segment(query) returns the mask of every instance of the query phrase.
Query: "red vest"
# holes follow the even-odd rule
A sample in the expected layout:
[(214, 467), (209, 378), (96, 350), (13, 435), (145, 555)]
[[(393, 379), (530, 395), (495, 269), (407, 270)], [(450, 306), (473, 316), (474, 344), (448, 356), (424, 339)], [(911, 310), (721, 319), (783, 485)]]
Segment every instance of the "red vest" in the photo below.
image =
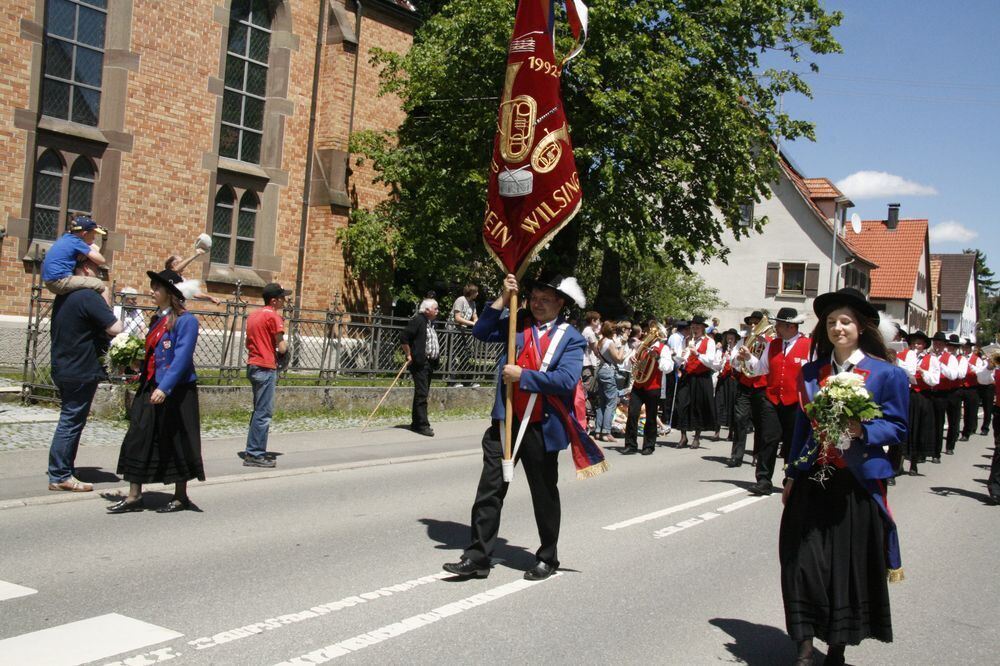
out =
[(709, 340), (706, 335), (696, 346), (693, 353), (689, 356), (685, 366), (685, 373), (695, 375), (699, 375), (711, 372), (711, 368), (704, 365), (699, 359), (697, 354), (705, 355), (707, 353)]
[(993, 377), (994, 375), (995, 406), (1000, 407), (1000, 368), (994, 370)]
[(956, 358), (956, 364), (957, 362), (957, 358), (952, 356), (948, 351), (943, 351), (938, 358), (942, 368), (941, 380), (935, 390), (942, 391), (954, 390), (962, 385), (962, 380), (956, 380), (946, 379), (944, 373), (944, 368), (948, 365), (952, 358)]
[(967, 373), (963, 385), (968, 388), (976, 388), (978, 385), (977, 374), (974, 369), (974, 366), (980, 362), (980, 358), (978, 354), (973, 353), (967, 358), (968, 366)]
[[(538, 348), (535, 349), (533, 333), (535, 327), (529, 323), (522, 331), (524, 344), (521, 352), (517, 358), (517, 365), (525, 369), (540, 370), (542, 360), (548, 348), (554, 326), (550, 326), (540, 338)], [(527, 404), (531, 394), (520, 389), (519, 383), (514, 383), (511, 396), (515, 414), (520, 416), (522, 420), (527, 408)], [(536, 399), (533, 411), (529, 418), (529, 422), (536, 423), (542, 421), (542, 405), (544, 400), (542, 395), (542, 399)]]
[(923, 373), (919, 370), (929, 371), (932, 356), (930, 353), (926, 353), (918, 363), (918, 370), (916, 374), (916, 384), (911, 387), (914, 391), (919, 392), (933, 390), (933, 388), (928, 385), (924, 379)]
[[(647, 354), (654, 355), (655, 359), (655, 367), (650, 377), (650, 379), (643, 383), (636, 382), (635, 387), (646, 390), (653, 391), (661, 388), (663, 374), (659, 368), (659, 356), (664, 346), (663, 341), (657, 341), (649, 347)], [(636, 358), (633, 362), (633, 368), (637, 360)]]
[(798, 379), (802, 367), (808, 360), (811, 341), (808, 337), (802, 336), (790, 347), (787, 356), (783, 351), (784, 340), (777, 338), (770, 343), (766, 351), (769, 367), (767, 378), (767, 397), (773, 404), (789, 406), (798, 402)]

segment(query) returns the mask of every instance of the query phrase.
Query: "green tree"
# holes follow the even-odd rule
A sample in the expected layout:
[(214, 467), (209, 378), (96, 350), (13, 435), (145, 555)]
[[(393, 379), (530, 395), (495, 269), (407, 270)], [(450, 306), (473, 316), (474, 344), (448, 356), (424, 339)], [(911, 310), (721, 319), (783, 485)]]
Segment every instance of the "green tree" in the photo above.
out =
[[(579, 215), (544, 254), (547, 263), (573, 271), (582, 248), (599, 249), (603, 268), (599, 296), (611, 309), (622, 308), (620, 259), (680, 267), (728, 253), (720, 238), (727, 227), (739, 237), (761, 229), (764, 219), (740, 226), (740, 205), (763, 197), (780, 172), (771, 137), (813, 138), (813, 125), (782, 112), (778, 101), (784, 93), (810, 94), (801, 76), (794, 69), (806, 54), (840, 51), (831, 33), (841, 20), (840, 12), (826, 12), (818, 0), (593, 0), (590, 4), (590, 37), (585, 51), (563, 71), (563, 90), (585, 202)], [(394, 273), (396, 286), (409, 281), (418, 289), (442, 275), (497, 280), (480, 238), (488, 168), (514, 8), (511, 0), (451, 0), (427, 16), (406, 55), (377, 50), (372, 61), (381, 68), (381, 93), (399, 95), (408, 116), (397, 132), (361, 132), (352, 137), (352, 152), (370, 163), (394, 196), (375, 210), (355, 215), (342, 236), (359, 275)], [(558, 51), (568, 51), (568, 36), (560, 33)], [(781, 61), (787, 68), (762, 66), (765, 53), (769, 62)]]

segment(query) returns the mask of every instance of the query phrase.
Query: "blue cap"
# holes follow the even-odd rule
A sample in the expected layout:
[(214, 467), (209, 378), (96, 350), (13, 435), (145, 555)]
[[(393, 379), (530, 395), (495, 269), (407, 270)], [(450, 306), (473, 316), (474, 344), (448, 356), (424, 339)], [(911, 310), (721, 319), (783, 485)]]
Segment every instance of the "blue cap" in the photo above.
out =
[(99, 225), (90, 217), (86, 215), (76, 215), (72, 221), (69, 230), (71, 232), (89, 231), (94, 230), (101, 235), (107, 235), (107, 230)]

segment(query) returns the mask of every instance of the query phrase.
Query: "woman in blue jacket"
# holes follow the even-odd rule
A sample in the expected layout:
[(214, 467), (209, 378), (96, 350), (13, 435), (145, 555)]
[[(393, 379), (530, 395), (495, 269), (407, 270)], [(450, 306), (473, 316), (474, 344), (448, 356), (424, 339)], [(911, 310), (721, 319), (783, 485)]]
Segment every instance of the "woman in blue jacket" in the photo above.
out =
[[(894, 475), (886, 448), (907, 442), (909, 383), (905, 371), (887, 361), (887, 349), (878, 328), (879, 315), (861, 293), (851, 288), (818, 296), (813, 305), (819, 321), (813, 334), (813, 361), (803, 366), (799, 386), (799, 411), (783, 495), (784, 508), (779, 537), (782, 588), (787, 629), (800, 650), (798, 664), (812, 664), (813, 638), (819, 638), (829, 645), (825, 664), (844, 664), (845, 645), (858, 645), (865, 637), (892, 642), (892, 629), (887, 581), (901, 579), (898, 542), (894, 522), (886, 500), (886, 480)], [(803, 409), (813, 398), (829, 376), (848, 371), (863, 376), (865, 387), (884, 414), (868, 422), (851, 421), (849, 447), (824, 449), (814, 438), (813, 427)]]
[(142, 483), (173, 483), (176, 489), (170, 502), (156, 511), (162, 513), (181, 511), (192, 507), (187, 492), (187, 482), (192, 479), (205, 480), (200, 441), (200, 419), (193, 356), (199, 329), (197, 319), (184, 308), (185, 297), (178, 286), (183, 280), (175, 271), (165, 270), (158, 273), (149, 271), (151, 291), (157, 310), (146, 337), (146, 353), (141, 370), (139, 387), (130, 411), (130, 425), (121, 447), (117, 471), (130, 485), (128, 496), (107, 509), (113, 514), (143, 510)]

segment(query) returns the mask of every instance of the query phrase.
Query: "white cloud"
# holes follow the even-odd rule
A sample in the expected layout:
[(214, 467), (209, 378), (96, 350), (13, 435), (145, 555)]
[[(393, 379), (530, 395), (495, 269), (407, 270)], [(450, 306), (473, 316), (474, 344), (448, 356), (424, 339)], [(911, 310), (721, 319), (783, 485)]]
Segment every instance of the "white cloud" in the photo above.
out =
[(957, 221), (950, 220), (930, 226), (929, 233), (931, 243), (966, 243), (974, 239), (978, 236), (977, 232), (965, 227)]
[(900, 196), (930, 196), (938, 193), (934, 187), (917, 183), (889, 173), (877, 171), (858, 171), (837, 182), (836, 186), (851, 199), (859, 199), (888, 198)]

